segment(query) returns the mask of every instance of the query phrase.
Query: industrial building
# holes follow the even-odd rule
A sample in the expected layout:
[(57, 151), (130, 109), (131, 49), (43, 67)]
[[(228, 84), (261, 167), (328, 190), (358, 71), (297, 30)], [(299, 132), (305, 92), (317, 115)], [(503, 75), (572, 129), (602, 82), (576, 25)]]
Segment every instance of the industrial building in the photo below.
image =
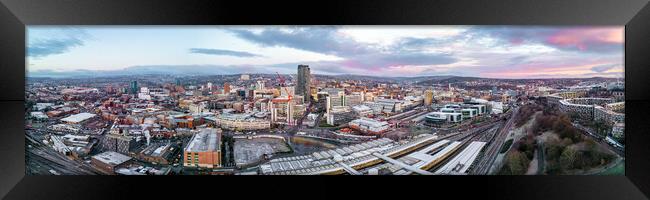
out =
[(213, 128), (204, 128), (194, 135), (184, 149), (183, 155), (184, 153), (183, 165), (187, 167), (195, 167), (212, 168), (221, 166), (221, 130)]
[(91, 164), (96, 168), (108, 174), (113, 174), (115, 173), (115, 169), (124, 166), (130, 162), (132, 158), (128, 156), (115, 152), (111, 151), (107, 151), (91, 157)]
[(171, 155), (173, 155), (174, 150), (176, 150), (174, 146), (170, 143), (167, 143), (163, 144), (153, 144), (148, 146), (141, 150), (138, 154), (138, 159), (140, 159), (149, 162), (160, 164), (169, 164), (169, 160), (171, 159)]

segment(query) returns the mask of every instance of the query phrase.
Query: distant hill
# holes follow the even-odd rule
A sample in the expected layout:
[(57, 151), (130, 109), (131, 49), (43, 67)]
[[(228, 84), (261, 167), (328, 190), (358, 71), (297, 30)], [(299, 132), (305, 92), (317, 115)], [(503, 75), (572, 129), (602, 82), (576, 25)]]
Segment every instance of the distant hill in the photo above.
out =
[[(239, 66), (202, 65), (156, 65), (154, 66), (134, 66), (116, 70), (85, 70), (63, 71), (46, 70), (32, 71), (27, 71), (27, 77), (34, 78), (41, 78), (45, 77), (52, 78), (86, 78), (101, 77), (124, 76), (155, 75), (188, 76), (230, 75), (240, 75), (246, 68)], [(482, 80), (488, 80), (493, 78), (468, 77), (448, 75), (432, 76), (396, 77), (347, 74), (332, 75), (318, 74), (313, 74), (317, 78), (329, 78), (341, 80), (362, 80), (375, 81), (398, 82), (406, 82), (415, 83), (421, 85), (429, 85), (438, 83), (449, 83)], [(249, 74), (255, 74), (267, 76), (275, 76), (275, 70), (269, 69), (266, 71), (255, 73), (246, 73)], [(613, 80), (614, 78), (593, 77), (591, 78), (583, 78), (583, 80), (591, 81)], [(530, 80), (549, 80), (547, 79), (527, 79)], [(510, 79), (513, 80), (525, 80), (523, 79)], [(295, 75), (295, 72), (289, 75)]]

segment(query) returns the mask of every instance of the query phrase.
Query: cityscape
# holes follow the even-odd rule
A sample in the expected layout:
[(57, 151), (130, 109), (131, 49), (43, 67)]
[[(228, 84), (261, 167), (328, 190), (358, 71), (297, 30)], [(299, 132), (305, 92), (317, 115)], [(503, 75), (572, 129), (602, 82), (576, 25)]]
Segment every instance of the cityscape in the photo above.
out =
[(625, 149), (625, 106), (622, 27), (436, 26), (396, 26), (202, 27), (69, 27), (29, 26), (28, 33), (25, 121), (26, 173), (30, 175), (624, 175)]

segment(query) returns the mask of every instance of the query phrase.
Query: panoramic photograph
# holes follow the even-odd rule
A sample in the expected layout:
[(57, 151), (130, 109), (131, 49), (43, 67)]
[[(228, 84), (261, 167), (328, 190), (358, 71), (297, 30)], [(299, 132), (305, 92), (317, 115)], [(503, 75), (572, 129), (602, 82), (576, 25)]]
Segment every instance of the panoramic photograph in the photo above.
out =
[(31, 26), (26, 28), (25, 115), (25, 173), (31, 175), (625, 175), (625, 127), (624, 26)]

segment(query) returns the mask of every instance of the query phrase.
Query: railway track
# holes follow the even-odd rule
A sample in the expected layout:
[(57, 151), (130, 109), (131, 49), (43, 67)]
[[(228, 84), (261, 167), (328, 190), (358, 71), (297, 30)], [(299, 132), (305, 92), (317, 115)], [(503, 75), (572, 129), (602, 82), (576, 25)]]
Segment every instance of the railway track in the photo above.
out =
[(508, 120), (497, 132), (489, 141), (487, 149), (483, 153), (480, 160), (477, 165), (470, 173), (474, 175), (487, 175), (490, 171), (491, 167), (493, 166), (497, 156), (501, 147), (505, 143), (505, 139), (509, 131), (512, 127), (514, 123), (518, 110), (516, 107)]

